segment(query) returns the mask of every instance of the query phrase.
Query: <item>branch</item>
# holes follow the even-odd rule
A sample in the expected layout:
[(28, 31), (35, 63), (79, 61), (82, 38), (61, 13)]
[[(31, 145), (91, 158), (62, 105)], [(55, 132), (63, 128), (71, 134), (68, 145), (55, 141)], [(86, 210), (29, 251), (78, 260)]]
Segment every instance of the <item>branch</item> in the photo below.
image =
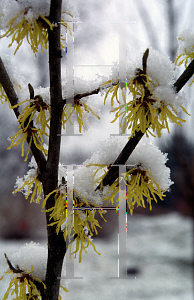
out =
[(100, 183), (96, 189), (96, 190), (104, 188), (101, 185), (106, 186), (108, 185), (111, 186), (115, 180), (119, 177), (119, 168), (116, 166), (114, 165), (124, 165), (135, 148), (143, 136), (145, 134), (140, 131), (136, 132), (135, 131), (135, 135), (129, 139), (129, 140), (119, 155), (115, 161), (113, 165), (109, 170), (102, 182), (102, 184)]
[(12, 269), (13, 273), (20, 273), (24, 272), (24, 271), (20, 269), (18, 265), (17, 266), (16, 268), (12, 265), (5, 252), (4, 255), (6, 259), (8, 265), (11, 271)]
[[(42, 177), (43, 179), (43, 184), (44, 196), (48, 195), (51, 192), (58, 186), (58, 170), (61, 141), (61, 119), (63, 108), (61, 81), (61, 57), (60, 34), (61, 8), (62, 4), (62, 0), (51, 0), (50, 11), (50, 22), (58, 25), (53, 27), (54, 30), (48, 29), (49, 39), (49, 61), (50, 83), (50, 95), (51, 115), (50, 128), (49, 141), (48, 158), (46, 166), (46, 170)], [(60, 284), (60, 279), (64, 257), (66, 252), (66, 244), (61, 230), (57, 235), (56, 232), (56, 225), (52, 226), (47, 226), (48, 242), (48, 255), (46, 277), (46, 290), (42, 298), (44, 300), (58, 300)], [(55, 205), (54, 194), (48, 198), (46, 205), (47, 210)], [(49, 212), (46, 213), (47, 225), (51, 224), (50, 218), (50, 214)]]
[[(194, 60), (193, 60), (181, 75), (174, 84), (177, 94), (192, 76), (194, 73)], [(100, 89), (100, 87), (90, 92), (87, 92), (82, 94), (78, 94), (74, 96), (74, 100), (79, 100), (84, 97), (87, 97), (92, 95), (97, 94), (101, 91), (102, 87)], [(146, 69), (146, 65), (149, 52), (149, 49), (147, 49), (144, 54), (143, 57), (142, 61), (143, 63), (143, 72), (145, 75)], [(65, 104), (69, 98), (63, 101), (64, 106)], [(106, 89), (106, 87), (103, 88)], [(72, 97), (71, 98), (72, 100)]]
[[(83, 94), (78, 94), (74, 96), (74, 103), (75, 101), (75, 100), (79, 100), (85, 97), (91, 96), (92, 95), (97, 94), (101, 91), (102, 87), (101, 89), (100, 87), (90, 92), (82, 93)], [(71, 97), (69, 98), (68, 98), (64, 101), (67, 101), (63, 104), (70, 102), (70, 100), (73, 98)]]
[(58, 169), (60, 150), (61, 138), (60, 133), (61, 135), (61, 118), (63, 106), (62, 103), (61, 73), (61, 56), (60, 35), (60, 31), (61, 11), (61, 4), (62, 0), (55, 0), (51, 1), (50, 14), (50, 22), (54, 24), (59, 24), (55, 27), (51, 31), (50, 27), (48, 31), (49, 35), (49, 61), (50, 83), (50, 96), (51, 114), (50, 129), (49, 146), (47, 166), (47, 171), (52, 172), (52, 179), (56, 177), (56, 181), (54, 185), (54, 190), (57, 185), (58, 173)]
[[(15, 91), (12, 83), (6, 70), (2, 60), (0, 56), (0, 81), (3, 87), (11, 105), (12, 106), (16, 105), (19, 101), (19, 100)], [(44, 155), (35, 145), (33, 141), (32, 140), (31, 149), (32, 153), (35, 159), (37, 164), (40, 171), (41, 172), (44, 170), (46, 159)], [(18, 118), (20, 114), (19, 112), (19, 108), (17, 107), (13, 109), (16, 116)], [(29, 142), (29, 139), (27, 139), (27, 142)]]
[[(2, 85), (9, 100), (12, 106), (16, 105), (19, 101), (15, 91), (12, 83), (6, 70), (2, 60), (0, 56), (0, 82)], [(15, 109), (14, 107), (14, 112), (17, 118), (18, 118), (20, 113), (19, 114), (19, 109), (17, 106)]]
[(192, 61), (182, 74), (180, 76), (174, 84), (175, 89), (177, 93), (182, 89), (182, 88), (188, 81), (192, 76), (194, 73), (194, 60), (192, 60)]

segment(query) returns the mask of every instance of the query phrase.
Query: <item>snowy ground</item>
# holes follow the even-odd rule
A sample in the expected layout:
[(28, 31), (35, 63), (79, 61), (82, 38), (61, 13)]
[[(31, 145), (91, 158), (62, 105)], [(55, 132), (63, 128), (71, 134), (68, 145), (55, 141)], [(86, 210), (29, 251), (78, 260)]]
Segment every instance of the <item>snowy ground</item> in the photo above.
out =
[[(76, 259), (74, 266), (74, 277), (83, 277), (83, 279), (67, 279), (69, 292), (62, 298), (68, 300), (98, 300), (107, 300), (111, 299), (134, 300), (193, 300), (193, 269), (192, 265), (193, 257), (193, 223), (191, 219), (183, 217), (177, 214), (170, 214), (170, 215), (150, 217), (138, 216), (128, 217), (127, 250), (127, 268), (136, 270), (135, 274), (130, 274), (126, 279), (111, 279), (110, 277), (118, 277), (118, 236), (115, 232), (111, 240), (103, 241), (96, 239), (94, 244), (101, 255), (96, 254), (91, 247), (88, 254), (83, 255), (83, 259), (80, 265)], [(15, 250), (23, 243), (10, 241), (0, 241), (0, 274), (7, 268), (3, 253), (7, 253)], [(0, 299), (2, 299), (6, 288), (8, 285), (8, 281), (0, 282)], [(125, 269), (120, 276), (125, 277)], [(122, 249), (120, 255), (125, 255)]]

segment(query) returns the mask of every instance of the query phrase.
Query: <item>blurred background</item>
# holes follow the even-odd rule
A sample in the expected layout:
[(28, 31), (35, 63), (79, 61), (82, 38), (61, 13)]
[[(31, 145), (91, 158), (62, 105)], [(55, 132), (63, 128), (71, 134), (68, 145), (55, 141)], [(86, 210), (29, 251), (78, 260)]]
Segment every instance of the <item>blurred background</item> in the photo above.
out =
[[(106, 215), (107, 223), (101, 223), (103, 228), (95, 238), (95, 245), (99, 245), (98, 251), (105, 254), (100, 257), (91, 249), (84, 259), (82, 266), (76, 264), (77, 272), (86, 274), (85, 285), (87, 291), (80, 295), (79, 299), (87, 299), (101, 289), (100, 299), (116, 299), (120, 296), (124, 299), (180, 299), (188, 300), (193, 299), (193, 247), (194, 177), (194, 120), (193, 116), (194, 108), (194, 85), (190, 87), (188, 82), (183, 89), (187, 102), (186, 109), (192, 116), (179, 115), (188, 121), (181, 127), (170, 125), (171, 134), (163, 133), (161, 138), (152, 140), (163, 152), (167, 152), (169, 160), (167, 165), (171, 170), (171, 179), (174, 183), (164, 199), (153, 205), (152, 212), (147, 208), (136, 208), (132, 217), (127, 211), (127, 274), (131, 281), (122, 280), (114, 281), (103, 279), (105, 275), (109, 276), (113, 271), (117, 277), (118, 252), (118, 218), (115, 211), (109, 209)], [(97, 74), (109, 76), (113, 62), (119, 61), (119, 21), (126, 22), (126, 54), (129, 59), (138, 53), (152, 47), (168, 55), (174, 62), (178, 46), (177, 37), (182, 30), (189, 28), (194, 29), (194, 4), (192, 0), (104, 0), (76, 1), (77, 9), (80, 14), (80, 21), (76, 26), (74, 33), (74, 75), (87, 79), (95, 79)], [(6, 149), (11, 143), (6, 139), (16, 133), (18, 124), (12, 111), (5, 104), (0, 107), (0, 255), (0, 273), (5, 266), (3, 253), (31, 240), (46, 244), (46, 228), (45, 217), (39, 205), (26, 200), (22, 193), (12, 194), (17, 176), (22, 177), (28, 171), (28, 163), (23, 161), (20, 147), (10, 150)], [(98, 149), (101, 141), (118, 132), (118, 123), (110, 124), (113, 116), (108, 113), (109, 107), (103, 105), (103, 97), (96, 95), (91, 97), (92, 101), (101, 109), (101, 118), (100, 122), (92, 118), (90, 127), (88, 131), (79, 136), (62, 136), (61, 163), (68, 164), (80, 164)], [(20, 71), (24, 77), (26, 86), (30, 82), (34, 88), (40, 86), (45, 87), (49, 86), (48, 67), (48, 51), (44, 51), (42, 57), (39, 53), (36, 59), (31, 52), (29, 46), (25, 41), (14, 57), (14, 47), (7, 49), (10, 39), (1, 39), (0, 44), (0, 56), (10, 55), (13, 63), (17, 63)], [(64, 49), (62, 61), (62, 78), (66, 79), (66, 52)], [(69, 289), (73, 290), (74, 286), (81, 290), (81, 280), (71, 280)], [(75, 294), (69, 292), (66, 299), (77, 299)], [(185, 67), (178, 67), (177, 78), (183, 71)], [(97, 276), (96, 286), (92, 280), (93, 276)], [(95, 265), (95, 274), (93, 274), (91, 265)], [(75, 123), (75, 132), (79, 126)], [(115, 297), (112, 296), (113, 290)]]

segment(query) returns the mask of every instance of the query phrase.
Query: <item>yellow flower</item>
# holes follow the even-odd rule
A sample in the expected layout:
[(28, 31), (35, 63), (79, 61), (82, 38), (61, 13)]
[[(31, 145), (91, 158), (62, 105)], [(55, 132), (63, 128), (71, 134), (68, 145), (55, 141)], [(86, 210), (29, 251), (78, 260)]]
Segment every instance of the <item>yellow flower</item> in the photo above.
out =
[[(28, 145), (29, 144), (28, 150), (24, 161), (26, 161), (27, 160), (30, 149), (32, 142), (33, 141), (36, 147), (46, 155), (47, 155), (47, 151), (43, 146), (43, 139), (39, 130), (30, 126), (29, 126), (24, 130), (25, 129), (21, 129), (13, 136), (9, 138), (12, 139), (10, 146), (6, 149), (11, 149), (12, 146), (16, 147), (20, 144), (22, 144), (22, 153), (21, 155), (23, 158), (24, 154), (24, 144), (27, 139), (29, 139)], [(22, 135), (22, 136), (20, 139), (19, 136)]]
[(35, 300), (41, 300), (42, 298), (40, 292), (36, 286), (36, 282), (41, 283), (45, 289), (46, 287), (43, 281), (31, 275), (33, 271), (33, 266), (31, 266), (31, 270), (30, 272), (26, 272), (21, 270), (16, 269), (15, 271), (10, 269), (9, 271), (5, 272), (5, 273), (0, 279), (1, 280), (3, 279), (6, 274), (12, 274), (12, 278), (10, 282), (9, 286), (2, 300), (4, 300), (8, 299), (10, 293), (12, 297), (14, 294), (15, 296), (14, 300), (30, 300), (28, 299)]
[[(56, 229), (57, 235), (62, 229), (65, 241), (69, 240), (70, 243), (69, 248), (69, 255), (75, 254), (75, 259), (77, 254), (79, 251), (79, 262), (81, 262), (82, 254), (83, 250), (87, 252), (86, 250), (90, 243), (93, 247), (94, 251), (100, 255), (97, 251), (90, 237), (93, 236), (93, 232), (98, 233), (97, 226), (101, 228), (98, 222), (95, 218), (95, 214), (97, 209), (102, 218), (106, 221), (103, 216), (104, 212), (101, 208), (95, 207), (89, 204), (87, 200), (82, 196), (74, 197), (72, 192), (68, 193), (71, 198), (73, 205), (73, 209), (68, 208), (66, 193), (62, 192), (58, 189), (53, 191), (45, 198), (43, 202), (42, 207), (44, 207), (48, 198), (49, 198), (51, 194), (55, 193), (55, 206), (46, 212), (51, 212), (50, 216), (50, 220), (53, 219), (54, 221), (49, 226), (56, 225)], [(71, 254), (71, 249), (75, 239), (76, 246), (76, 250)], [(74, 193), (79, 194), (75, 191), (74, 189)]]
[[(31, 50), (35, 53), (35, 57), (38, 51), (38, 47), (40, 44), (41, 48), (41, 54), (43, 53), (43, 49), (47, 49), (48, 41), (48, 28), (53, 31), (53, 27), (57, 26), (56, 25), (52, 25), (48, 18), (44, 16), (41, 13), (38, 18), (39, 19), (31, 18), (33, 19), (28, 19), (25, 17), (28, 12), (30, 8), (26, 8), (25, 11), (23, 11), (18, 14), (13, 18), (11, 20), (7, 25), (8, 29), (0, 38), (12, 36), (12, 42), (7, 46), (10, 47), (14, 42), (14, 41), (18, 44), (15, 50), (14, 54), (15, 54), (22, 44), (22, 43), (25, 37), (27, 41), (31, 47)], [(71, 29), (67, 23), (62, 20), (61, 23), (65, 28), (69, 30), (70, 34), (72, 34)], [(24, 15), (21, 21), (18, 24), (18, 19), (22, 16), (20, 15)], [(61, 42), (61, 48), (65, 48), (64, 47)], [(70, 13), (66, 13), (72, 17), (73, 17)], [(62, 37), (61, 40), (65, 40)], [(16, 23), (16, 25), (13, 24)]]
[(94, 112), (86, 103), (83, 102), (85, 101), (75, 100), (74, 103), (74, 108), (76, 111), (77, 119), (79, 126), (79, 130), (80, 134), (84, 125), (83, 118), (83, 113), (84, 111), (88, 113), (92, 113), (96, 118), (100, 119), (100, 117), (96, 114)]
[[(24, 39), (25, 38), (30, 45), (32, 50), (35, 54), (35, 56), (38, 51), (38, 47), (40, 43), (41, 47), (41, 55), (43, 51), (43, 49), (47, 49), (48, 37), (48, 32), (47, 28), (53, 29), (52, 25), (48, 19), (42, 15), (40, 15), (38, 19), (34, 19), (30, 20), (29, 19), (25, 19), (25, 15), (27, 11), (20, 13), (13, 18), (11, 20), (7, 25), (8, 29), (1, 37), (1, 38), (6, 36), (7, 37), (12, 36), (12, 41), (9, 45), (8, 48), (12, 45), (14, 41), (18, 44), (15, 50), (14, 54), (15, 54), (21, 45)], [(24, 15), (22, 19), (18, 24), (17, 22), (17, 18), (19, 18), (23, 13)], [(14, 24), (16, 20), (16, 25), (14, 25)]]
[(65, 129), (65, 124), (68, 120), (70, 124), (73, 125), (71, 121), (71, 117), (74, 111), (76, 111), (77, 120), (79, 125), (79, 132), (81, 133), (84, 126), (84, 119), (83, 115), (86, 111), (88, 114), (91, 113), (97, 118), (100, 119), (100, 117), (95, 113), (94, 112), (91, 107), (82, 101), (82, 100), (77, 99), (75, 100), (74, 101), (74, 106), (73, 108), (71, 103), (69, 103), (65, 105), (62, 113), (62, 117), (61, 121), (63, 126), (63, 129)]
[[(27, 130), (27, 129), (34, 117), (37, 112), (38, 114), (36, 118), (36, 123), (37, 125), (40, 120), (41, 127), (40, 129), (40, 133), (48, 136), (48, 134), (46, 132), (46, 126), (49, 130), (49, 126), (48, 123), (50, 120), (50, 107), (45, 103), (40, 95), (37, 95), (33, 98), (35, 99), (27, 100), (26, 100), (17, 104), (13, 106), (9, 106), (13, 109), (26, 102), (31, 102), (22, 110), (18, 119), (19, 124), (20, 122), (20, 127), (23, 128), (24, 131)], [(47, 119), (45, 111), (48, 110), (49, 112), (49, 116)]]
[[(165, 196), (161, 190), (161, 189), (158, 184), (154, 181), (151, 173), (147, 170), (143, 170), (139, 168), (133, 168), (133, 169), (127, 172), (126, 174), (126, 178), (122, 178), (126, 185), (126, 189), (123, 190), (123, 193), (119, 200), (118, 198), (119, 203), (124, 199), (126, 199), (130, 210), (131, 215), (133, 214), (133, 210), (135, 205), (139, 206), (143, 206), (145, 209), (145, 204), (144, 200), (146, 200), (150, 207), (150, 211), (152, 208), (151, 202), (154, 198), (155, 202), (157, 202), (156, 196), (158, 196), (162, 201)], [(114, 183), (114, 186), (113, 193), (119, 192), (119, 188), (118, 184)], [(119, 205), (116, 207), (119, 208)]]
[[(175, 59), (175, 64), (177, 64), (178, 63), (178, 66), (182, 65), (184, 63), (186, 69), (187, 67), (189, 62), (191, 62), (194, 58), (194, 43), (193, 45), (193, 51), (188, 51), (187, 48), (184, 48), (184, 52), (177, 56), (176, 61)], [(179, 37), (179, 40), (183, 42), (184, 44), (185, 39)], [(194, 80), (194, 76), (193, 75), (193, 79), (190, 85), (191, 86), (193, 84)], [(182, 59), (182, 60), (179, 59), (183, 58)], [(179, 63), (177, 62), (179, 61)]]
[[(139, 206), (143, 206), (145, 209), (145, 199), (149, 205), (151, 211), (152, 207), (151, 202), (154, 199), (157, 203), (157, 195), (162, 201), (165, 196), (159, 185), (154, 180), (152, 174), (147, 170), (142, 169), (141, 166), (135, 166), (124, 174), (122, 174), (122, 178), (118, 177), (110, 187), (108, 192), (103, 196), (103, 201), (108, 201), (106, 205), (110, 203), (113, 205), (114, 199), (119, 192), (119, 187), (123, 192), (121, 196), (117, 201), (120, 203), (123, 199), (127, 200), (128, 206), (130, 210), (131, 215), (133, 214), (133, 210), (135, 205)], [(96, 182), (98, 183), (102, 181), (108, 171), (103, 170), (105, 172)], [(105, 169), (102, 165), (98, 171), (102, 168)], [(117, 209), (120, 207), (118, 203)]]
[(71, 121), (71, 117), (73, 113), (74, 109), (71, 104), (72, 103), (67, 103), (69, 104), (65, 104), (63, 109), (62, 116), (61, 120), (64, 131), (65, 129), (65, 125), (68, 120), (70, 124), (73, 125)]
[[(41, 195), (42, 191), (42, 187), (41, 183), (39, 179), (39, 175), (35, 176), (37, 177), (30, 178), (27, 180), (25, 180), (24, 184), (20, 187), (14, 191), (12, 192), (15, 193), (16, 193), (24, 189), (25, 185), (27, 187), (28, 185), (28, 191), (25, 198), (26, 199), (28, 198), (31, 192), (32, 188), (33, 190), (33, 192), (31, 196), (31, 198), (30, 203), (35, 202), (37, 202), (39, 205), (40, 203)], [(35, 195), (36, 197), (36, 201), (35, 200)], [(34, 190), (33, 188), (33, 184), (34, 186)]]
[[(178, 56), (177, 57), (175, 61), (176, 64), (177, 62), (179, 67), (184, 61), (185, 68), (187, 68), (188, 64), (188, 62), (193, 60), (194, 58), (194, 50), (192, 53), (188, 53), (186, 47), (185, 49), (185, 53), (182, 53)], [(178, 64), (178, 61), (182, 56), (183, 58)]]
[[(123, 135), (127, 129), (131, 129), (132, 136), (136, 131), (141, 131), (148, 136), (148, 133), (152, 134), (149, 129), (150, 127), (154, 132), (156, 131), (158, 136), (161, 137), (161, 129), (167, 128), (169, 133), (168, 119), (180, 126), (183, 126), (178, 122), (185, 122), (185, 120), (177, 117), (177, 113), (173, 106), (169, 104), (167, 106), (164, 102), (154, 98), (151, 86), (153, 86), (151, 79), (139, 69), (138, 69), (135, 76), (130, 80), (129, 84), (126, 84), (126, 88), (122, 87), (122, 98), (124, 103), (113, 109), (112, 108), (112, 112), (115, 112), (115, 117), (111, 123), (115, 122), (121, 115), (120, 124)], [(119, 87), (119, 83), (116, 86), (109, 88), (105, 96), (105, 102), (109, 93), (113, 93), (111, 100), (111, 105), (114, 106), (114, 97), (119, 104), (118, 96), (117, 95)], [(126, 102), (125, 89), (127, 89), (132, 96), (132, 100)], [(184, 107), (181, 106), (184, 112), (188, 114)]]
[[(60, 24), (66, 29), (64, 30), (68, 30), (70, 34), (71, 36), (72, 34), (71, 28), (68, 24), (68, 23), (63, 20), (61, 20)], [(66, 45), (64, 45), (63, 46), (62, 41), (66, 41), (66, 40), (63, 36), (61, 33), (61, 44), (60, 42), (61, 46), (62, 49), (66, 47)], [(67, 12), (63, 11), (62, 13), (68, 14), (72, 19), (73, 17), (73, 15)]]
[(0, 82), (0, 101), (3, 105), (3, 103), (8, 101), (8, 98), (6, 94), (2, 85), (1, 84)]

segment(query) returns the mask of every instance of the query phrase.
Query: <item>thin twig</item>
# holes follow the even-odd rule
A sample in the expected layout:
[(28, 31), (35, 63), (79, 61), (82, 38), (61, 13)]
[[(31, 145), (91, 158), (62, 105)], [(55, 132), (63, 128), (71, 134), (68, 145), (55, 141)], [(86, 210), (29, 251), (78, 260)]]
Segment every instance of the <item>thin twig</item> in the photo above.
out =
[(192, 60), (192, 61), (182, 74), (180, 76), (174, 84), (174, 87), (177, 93), (179, 92), (192, 76), (194, 73), (194, 60)]
[[(2, 85), (9, 100), (12, 106), (16, 105), (19, 101), (19, 100), (15, 91), (12, 83), (6, 70), (2, 60), (0, 56), (0, 82)], [(14, 112), (17, 118), (19, 117), (19, 110), (17, 106), (15, 109), (14, 107)]]
[(11, 263), (6, 254), (5, 252), (4, 255), (6, 259), (8, 265), (11, 271), (12, 269), (13, 273), (20, 273), (24, 272), (24, 271), (20, 269), (18, 265), (17, 264), (17, 268), (14, 267)]

